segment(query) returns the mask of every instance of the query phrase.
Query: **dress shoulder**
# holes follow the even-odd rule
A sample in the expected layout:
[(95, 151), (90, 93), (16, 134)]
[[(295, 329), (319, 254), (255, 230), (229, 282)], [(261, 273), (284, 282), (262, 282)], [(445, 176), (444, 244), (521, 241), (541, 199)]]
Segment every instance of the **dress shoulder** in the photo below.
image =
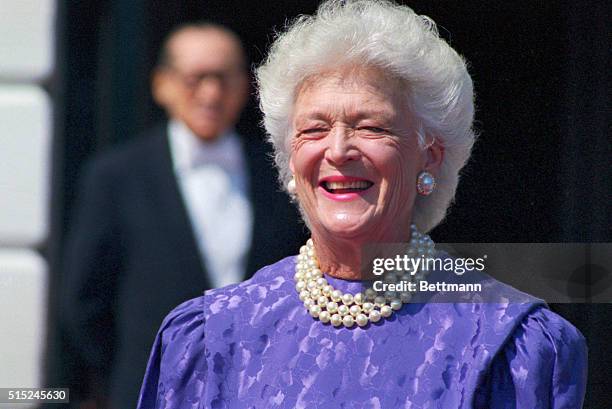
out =
[(205, 301), (208, 306), (216, 300), (243, 293), (249, 293), (257, 289), (275, 289), (279, 284), (290, 280), (293, 274), (296, 256), (288, 256), (275, 263), (263, 267), (256, 272), (250, 279), (223, 287), (210, 289), (205, 292)]
[(158, 332), (152, 349), (140, 394), (138, 405), (139, 409), (158, 409), (198, 408), (199, 398), (205, 385), (206, 363), (204, 350), (204, 295), (182, 303), (170, 312), (164, 320)]
[(513, 403), (517, 407), (544, 409), (581, 408), (586, 388), (587, 370), (587, 349), (585, 340), (580, 331), (567, 321), (544, 306), (539, 306), (524, 317), (493, 361), (489, 370), (485, 385), (476, 395), (475, 408), (506, 408), (509, 403)]

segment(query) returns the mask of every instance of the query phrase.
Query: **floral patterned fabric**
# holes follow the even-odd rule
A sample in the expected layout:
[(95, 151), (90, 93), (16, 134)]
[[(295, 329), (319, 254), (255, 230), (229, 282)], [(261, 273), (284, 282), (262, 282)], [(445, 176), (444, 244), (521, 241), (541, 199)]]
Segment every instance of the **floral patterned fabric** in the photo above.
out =
[[(548, 310), (545, 304), (492, 279), (488, 282), (506, 294), (521, 294), (521, 302), (477, 303), (408, 303), (390, 318), (365, 327), (337, 328), (322, 323), (308, 315), (294, 288), (295, 257), (290, 257), (259, 271), (252, 279), (242, 283), (209, 291), (201, 297), (185, 302), (169, 314), (161, 326), (153, 347), (138, 405), (139, 409), (268, 408), (453, 408), (562, 408), (573, 409), (581, 407), (586, 385), (586, 344), (580, 332), (562, 318)], [(343, 291), (358, 292), (362, 284), (327, 277), (330, 284)]]

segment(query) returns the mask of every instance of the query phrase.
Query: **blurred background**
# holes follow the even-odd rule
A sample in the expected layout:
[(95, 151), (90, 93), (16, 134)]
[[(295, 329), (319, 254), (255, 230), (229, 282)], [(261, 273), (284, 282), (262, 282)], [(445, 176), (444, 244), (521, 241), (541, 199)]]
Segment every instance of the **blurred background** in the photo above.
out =
[[(125, 140), (164, 118), (163, 113), (153, 102), (150, 90), (150, 76), (162, 38), (177, 23), (205, 19), (227, 25), (241, 36), (251, 64), (259, 64), (277, 28), (296, 15), (315, 11), (318, 1), (158, 0), (100, 0), (94, 1), (0, 0), (0, 387), (37, 386), (71, 387), (74, 403), (92, 393), (82, 384), (79, 364), (64, 347), (62, 332), (55, 326), (62, 272), (59, 266), (81, 166), (93, 154)], [(441, 35), (468, 60), (477, 95), (477, 127), (481, 135), (458, 191), (456, 202), (447, 221), (432, 232), (433, 240), (449, 242), (612, 242), (612, 180), (610, 124), (610, 3), (605, 1), (551, 1), (417, 0), (404, 3), (436, 20)], [(612, 399), (609, 376), (612, 358), (609, 336), (612, 331), (612, 304), (551, 306), (578, 327), (587, 339), (589, 347), (589, 382), (585, 408), (607, 408)], [(252, 97), (237, 128), (264, 140), (256, 99)]]

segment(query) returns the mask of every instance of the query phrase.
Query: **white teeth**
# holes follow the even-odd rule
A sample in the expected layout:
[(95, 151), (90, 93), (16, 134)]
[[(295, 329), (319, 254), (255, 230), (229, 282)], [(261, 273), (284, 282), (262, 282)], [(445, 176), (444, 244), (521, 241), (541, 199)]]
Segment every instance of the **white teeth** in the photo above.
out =
[(368, 188), (371, 184), (371, 182), (363, 181), (353, 181), (349, 182), (326, 182), (326, 188), (332, 190), (339, 189), (363, 189)]

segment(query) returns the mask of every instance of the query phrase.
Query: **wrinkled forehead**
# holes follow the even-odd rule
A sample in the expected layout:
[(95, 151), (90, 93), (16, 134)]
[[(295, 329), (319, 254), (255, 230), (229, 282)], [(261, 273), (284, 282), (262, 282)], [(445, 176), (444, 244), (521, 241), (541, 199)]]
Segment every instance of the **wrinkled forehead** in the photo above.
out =
[(361, 66), (333, 70), (321, 71), (308, 77), (298, 85), (291, 115), (293, 123), (317, 117), (324, 117), (329, 116), (340, 111), (350, 117), (377, 117), (389, 120), (398, 116), (407, 116), (409, 108), (405, 84), (396, 77), (386, 74), (383, 70)]

